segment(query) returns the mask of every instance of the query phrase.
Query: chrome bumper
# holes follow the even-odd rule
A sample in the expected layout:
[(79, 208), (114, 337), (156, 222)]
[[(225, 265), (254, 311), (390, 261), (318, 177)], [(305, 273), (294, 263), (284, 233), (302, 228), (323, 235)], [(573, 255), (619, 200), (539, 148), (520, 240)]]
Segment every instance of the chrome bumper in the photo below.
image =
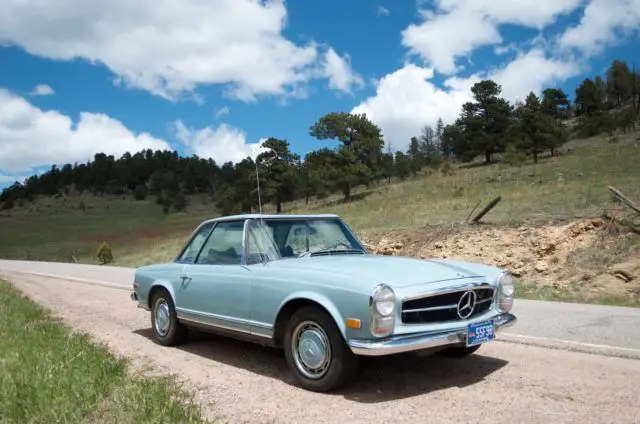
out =
[[(465, 344), (467, 335), (466, 328), (446, 332), (430, 333), (423, 333), (393, 336), (385, 339), (377, 340), (358, 340), (354, 339), (349, 341), (349, 345), (351, 349), (355, 354), (367, 356), (381, 356), (414, 351), (452, 345)], [(508, 313), (497, 315), (494, 319), (495, 332), (507, 327), (514, 325), (517, 321), (516, 315)]]

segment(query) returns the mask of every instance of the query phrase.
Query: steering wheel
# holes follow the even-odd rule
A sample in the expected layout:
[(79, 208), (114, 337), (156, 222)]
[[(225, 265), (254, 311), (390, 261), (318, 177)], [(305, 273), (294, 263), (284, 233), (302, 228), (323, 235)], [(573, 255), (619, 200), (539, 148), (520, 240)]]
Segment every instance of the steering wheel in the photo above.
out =
[(342, 246), (346, 248), (347, 249), (351, 249), (352, 247), (351, 245), (346, 243), (347, 242), (337, 242), (335, 245), (335, 247)]

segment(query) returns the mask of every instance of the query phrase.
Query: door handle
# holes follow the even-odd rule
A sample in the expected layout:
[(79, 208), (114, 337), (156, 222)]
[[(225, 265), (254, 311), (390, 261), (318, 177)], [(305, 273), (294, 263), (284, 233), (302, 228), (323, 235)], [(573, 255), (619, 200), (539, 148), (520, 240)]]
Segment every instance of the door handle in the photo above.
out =
[(180, 277), (182, 281), (182, 283), (183, 285), (188, 282), (191, 281), (191, 277), (186, 276), (182, 276)]

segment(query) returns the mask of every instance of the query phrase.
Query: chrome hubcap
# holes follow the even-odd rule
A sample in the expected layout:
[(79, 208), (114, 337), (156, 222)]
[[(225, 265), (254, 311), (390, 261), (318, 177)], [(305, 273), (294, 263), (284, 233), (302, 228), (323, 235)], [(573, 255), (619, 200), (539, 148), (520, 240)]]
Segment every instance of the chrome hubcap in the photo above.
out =
[(159, 299), (156, 305), (155, 320), (155, 324), (157, 334), (163, 337), (168, 333), (170, 324), (170, 320), (169, 305), (165, 299)]
[(326, 334), (322, 328), (314, 322), (310, 321), (306, 321), (299, 324), (294, 330), (291, 342), (291, 347), (295, 364), (299, 371), (306, 377), (312, 379), (318, 379), (324, 376), (328, 371), (331, 360), (331, 347)]

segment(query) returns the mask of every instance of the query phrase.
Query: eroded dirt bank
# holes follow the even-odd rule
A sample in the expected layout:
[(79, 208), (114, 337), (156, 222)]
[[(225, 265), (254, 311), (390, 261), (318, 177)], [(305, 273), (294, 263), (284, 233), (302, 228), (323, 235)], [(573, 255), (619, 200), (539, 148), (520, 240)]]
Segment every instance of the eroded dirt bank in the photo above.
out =
[(397, 230), (362, 236), (369, 250), (383, 254), (399, 254), (424, 258), (450, 258), (486, 263), (506, 268), (524, 281), (544, 286), (552, 286), (556, 288), (579, 287), (594, 296), (603, 293), (621, 296), (640, 296), (640, 236), (622, 229), (599, 218), (566, 223), (535, 227), (501, 227), (485, 225), (453, 228), (424, 228), (412, 230)]

